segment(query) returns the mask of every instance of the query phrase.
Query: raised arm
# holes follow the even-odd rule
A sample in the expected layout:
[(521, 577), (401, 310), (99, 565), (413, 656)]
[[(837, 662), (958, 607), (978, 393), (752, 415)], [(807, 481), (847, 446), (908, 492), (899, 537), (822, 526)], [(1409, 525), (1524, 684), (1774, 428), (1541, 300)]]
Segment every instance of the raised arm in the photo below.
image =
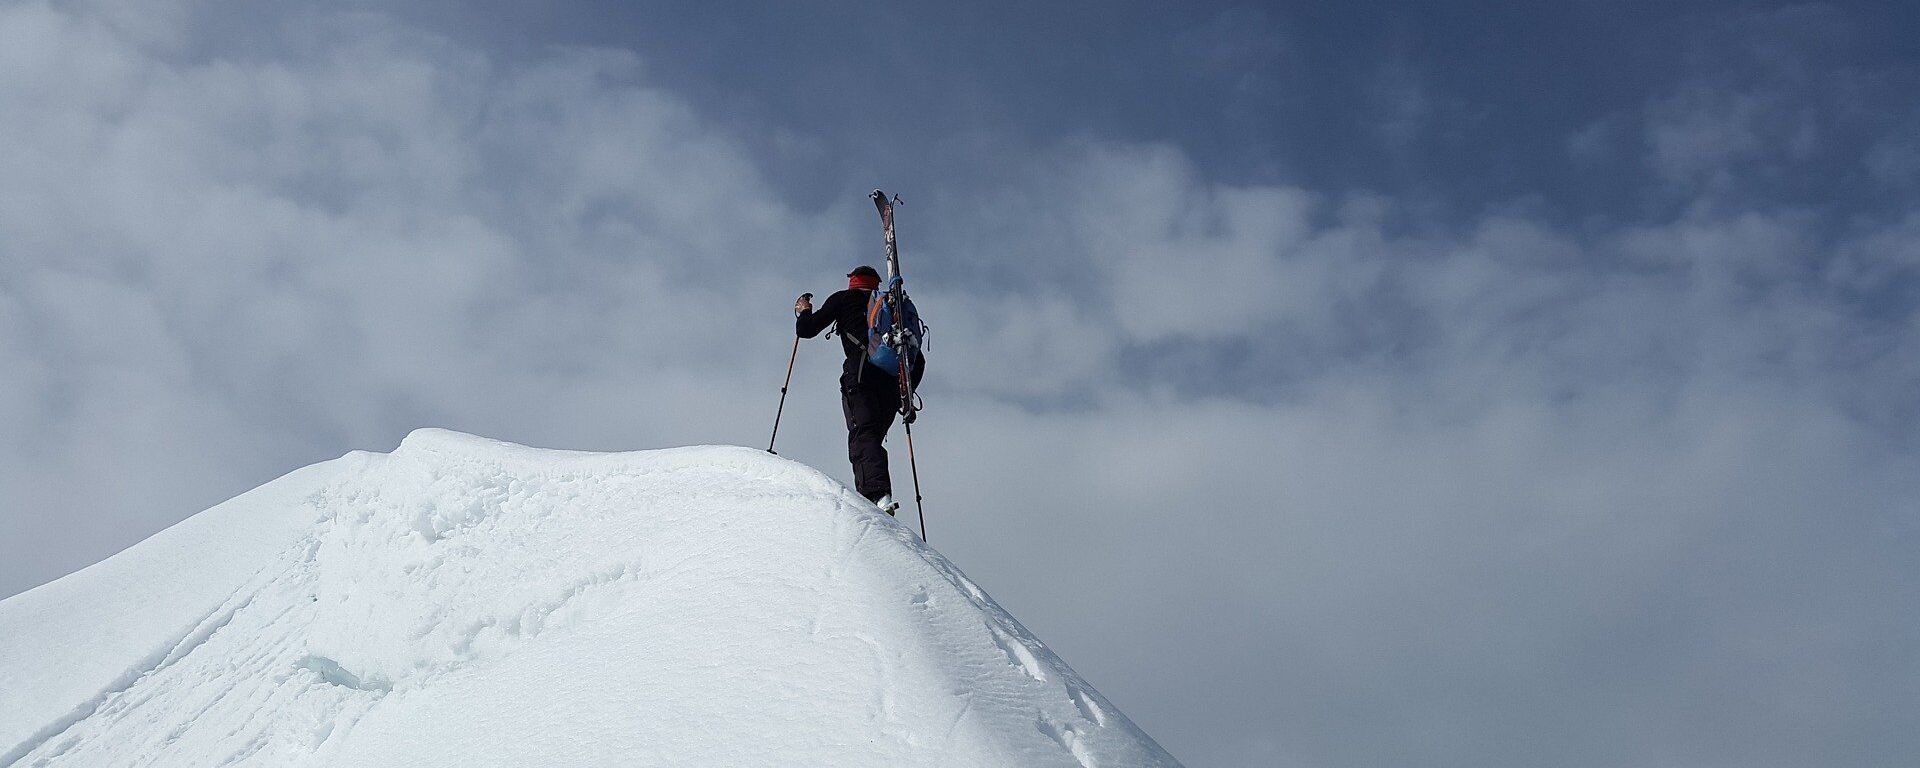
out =
[(830, 296), (817, 311), (810, 308), (810, 301), (802, 301), (796, 314), (796, 334), (801, 338), (813, 338), (834, 322), (845, 299), (846, 291), (841, 291)]

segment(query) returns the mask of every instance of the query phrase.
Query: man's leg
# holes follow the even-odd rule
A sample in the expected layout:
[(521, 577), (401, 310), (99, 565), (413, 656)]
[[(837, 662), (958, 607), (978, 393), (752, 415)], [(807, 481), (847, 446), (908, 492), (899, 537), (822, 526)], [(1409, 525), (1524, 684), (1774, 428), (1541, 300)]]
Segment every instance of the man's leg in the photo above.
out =
[(895, 417), (898, 397), (893, 390), (870, 387), (856, 387), (842, 391), (843, 412), (847, 421), (849, 457), (858, 493), (874, 502), (891, 493), (888, 456), (882, 442)]

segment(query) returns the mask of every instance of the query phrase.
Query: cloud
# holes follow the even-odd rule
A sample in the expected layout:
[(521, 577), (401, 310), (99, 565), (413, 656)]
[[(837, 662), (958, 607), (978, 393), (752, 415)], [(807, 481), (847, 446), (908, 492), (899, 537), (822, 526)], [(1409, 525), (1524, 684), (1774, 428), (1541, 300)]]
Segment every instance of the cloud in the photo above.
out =
[(1276, 24), (1260, 8), (1238, 7), (1221, 11), (1205, 23), (1175, 35), (1171, 41), (1172, 51), (1176, 59), (1197, 72), (1226, 79), (1237, 94), (1249, 98), (1269, 97), (1275, 81), (1292, 73), (1299, 66), (1298, 55), (1286, 31)]
[(1634, 111), (1606, 116), (1575, 136), (1571, 146), (1577, 156), (1589, 157), (1637, 140), (1643, 164), (1669, 184), (1644, 190), (1649, 198), (1666, 206), (1753, 208), (1769, 203), (1815, 206), (1834, 200), (1865, 210), (1880, 208), (1886, 185), (1899, 185), (1903, 137), (1911, 134), (1920, 114), (1908, 96), (1920, 82), (1920, 71), (1909, 63), (1867, 62), (1858, 51), (1871, 23), (1835, 6), (1803, 5), (1769, 10), (1703, 15), (1698, 33), (1690, 37), (1685, 66)]
[[(184, 56), (145, 44), (165, 30), (129, 35), (100, 17), (31, 3), (6, 7), (0, 23), (12, 59), (0, 135), (8, 145), (34, 149), (0, 158), (0, 208), (10, 370), (24, 372), (5, 389), (9, 412), (25, 414), (8, 433), (7, 506), (10, 544), (28, 552), (71, 529), (78, 545), (58, 566), (65, 571), (288, 468), (347, 449), (391, 444), (409, 423), (467, 421), (473, 428), (541, 435), (546, 425), (507, 426), (558, 389), (623, 379), (632, 389), (574, 403), (551, 437), (587, 423), (592, 410), (627, 413), (627, 428), (669, 409), (637, 408), (671, 377), (642, 375), (650, 366), (693, 373), (742, 365), (739, 336), (752, 322), (720, 299), (786, 282), (818, 247), (843, 252), (845, 233), (795, 216), (774, 199), (736, 147), (711, 136), (682, 99), (633, 84), (636, 62), (627, 54), (565, 50), (532, 65), (509, 67), (373, 15), (325, 17), (336, 45), (264, 59)], [(40, 565), (5, 575), (10, 591), (58, 573)], [(100, 465), (118, 465), (126, 483), (77, 483)], [(139, 525), (89, 524), (85, 509), (106, 520), (135, 515)]]
[[(1423, 202), (1351, 190), (1213, 180), (1177, 144), (1063, 139), (1021, 149), (904, 211), (917, 298), (934, 328), (928, 411), (917, 435), (933, 540), (1173, 751), (1195, 764), (1809, 764), (1848, 748), (1859, 764), (1912, 753), (1909, 648), (1920, 627), (1885, 610), (1886, 597), (1912, 592), (1914, 517), (1920, 213), (1908, 188), (1889, 182), (1874, 205), (1837, 212), (1774, 192), (1821, 170), (1869, 168), (1897, 182), (1898, 150), (1905, 101), (1850, 100), (1847, 120), (1779, 121), (1822, 109), (1812, 89), (1700, 77), (1678, 82), (1571, 143), (1595, 158), (1637, 152), (1653, 209), (1569, 224), (1522, 201), (1436, 222)], [(201, 6), (24, 3), (0, 7), (0, 142), (0, 159), (0, 543), (0, 594), (61, 574), (283, 471), (355, 448), (387, 449), (412, 427), (438, 425), (542, 445), (605, 449), (763, 440), (787, 347), (787, 301), (802, 290), (822, 292), (875, 242), (863, 189), (826, 208), (789, 203), (766, 160), (693, 96), (653, 85), (644, 53), (566, 48), (510, 59), (374, 13), (299, 8), (297, 28), (266, 18), (230, 39), (204, 36)], [(781, 452), (842, 474), (832, 343), (803, 344)], [(1899, 83), (1898, 73), (1813, 70), (1808, 82)], [(1381, 130), (1417, 147), (1420, 121), (1389, 110)], [(1267, 62), (1276, 54), (1251, 40), (1220, 55)]]
[(1875, 144), (1863, 160), (1874, 179), (1881, 184), (1896, 189), (1911, 189), (1920, 179), (1920, 146), (1888, 140)]

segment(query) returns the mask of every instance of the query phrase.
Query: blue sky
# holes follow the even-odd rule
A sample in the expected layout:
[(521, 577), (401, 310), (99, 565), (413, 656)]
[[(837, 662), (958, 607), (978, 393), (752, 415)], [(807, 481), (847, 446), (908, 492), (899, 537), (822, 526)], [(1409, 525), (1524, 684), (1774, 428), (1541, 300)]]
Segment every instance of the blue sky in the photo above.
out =
[[(649, 79), (685, 93), (747, 134), (800, 134), (827, 147), (814, 155), (768, 147), (766, 161), (800, 163), (798, 176), (831, 190), (869, 165), (897, 173), (953, 174), (941, 162), (977, 168), (979, 158), (944, 149), (973, 136), (1033, 146), (1068, 136), (1177, 144), (1210, 179), (1231, 183), (1283, 183), (1444, 199), (1450, 213), (1468, 214), (1489, 203), (1536, 198), (1568, 216), (1625, 215), (1647, 199), (1634, 174), (1597, 173), (1568, 151), (1576, 137), (1689, 83), (1807, 88), (1839, 69), (1889, 76), (1883, 87), (1911, 86), (1910, 48), (1902, 32), (1920, 19), (1909, 3), (1769, 6), (1746, 3), (1569, 3), (1522, 8), (1509, 3), (1348, 3), (1337, 7), (1208, 4), (990, 3), (933, 9), (886, 4), (753, 9), (716, 3), (570, 3), (563, 12), (511, 4), (417, 4), (406, 15), (485, 44), (526, 52), (550, 44), (606, 45), (646, 52)], [(1825, 199), (1846, 187), (1805, 172), (1792, 181)], [(1829, 116), (1854, 132), (1888, 128), (1869, 116)]]
[[(1174, 754), (1193, 765), (1885, 765), (1914, 754), (1920, 627), (1912, 615), (1920, 469), (1920, 63), (1908, 38), (1920, 12), (1904, 4), (1567, 3), (1523, 9), (1500, 4), (815, 6), (676, 3), (246, 3), (0, 3), (0, 104), (0, 239), (0, 595), (60, 576), (289, 469), (355, 449), (388, 450), (413, 427), (442, 426), (535, 445), (606, 450), (763, 440), (784, 362), (793, 294), (831, 290), (850, 265), (880, 257), (868, 189), (898, 191), (905, 266), (934, 333), (921, 446), (934, 542)], [(804, 344), (781, 453), (846, 477), (830, 343)]]

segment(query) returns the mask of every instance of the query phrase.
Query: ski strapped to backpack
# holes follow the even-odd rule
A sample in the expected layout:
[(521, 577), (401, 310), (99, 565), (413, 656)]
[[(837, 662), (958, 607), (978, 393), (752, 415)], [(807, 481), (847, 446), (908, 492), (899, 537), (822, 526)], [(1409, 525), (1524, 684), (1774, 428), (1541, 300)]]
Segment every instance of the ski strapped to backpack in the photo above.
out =
[(927, 540), (923, 498), (918, 476), (912, 429), (919, 408), (915, 396), (916, 368), (924, 365), (923, 349), (926, 329), (905, 290), (899, 267), (899, 257), (894, 225), (894, 206), (900, 202), (897, 197), (891, 198), (876, 188), (870, 195), (878, 210), (883, 224), (886, 250), (888, 281), (883, 290), (876, 290), (869, 307), (867, 352), (871, 363), (895, 375), (899, 383), (900, 409), (907, 444), (916, 504), (923, 542)]
[(885, 235), (888, 282), (874, 293), (868, 306), (866, 349), (869, 361), (875, 366), (896, 377), (900, 383), (901, 404), (900, 409), (904, 422), (911, 425), (919, 409), (914, 396), (915, 383), (919, 377), (916, 369), (924, 366), (924, 346), (926, 327), (911, 299), (905, 291), (903, 278), (900, 272), (898, 250), (894, 227), (893, 207), (900, 201), (877, 189), (870, 195), (879, 210)]

